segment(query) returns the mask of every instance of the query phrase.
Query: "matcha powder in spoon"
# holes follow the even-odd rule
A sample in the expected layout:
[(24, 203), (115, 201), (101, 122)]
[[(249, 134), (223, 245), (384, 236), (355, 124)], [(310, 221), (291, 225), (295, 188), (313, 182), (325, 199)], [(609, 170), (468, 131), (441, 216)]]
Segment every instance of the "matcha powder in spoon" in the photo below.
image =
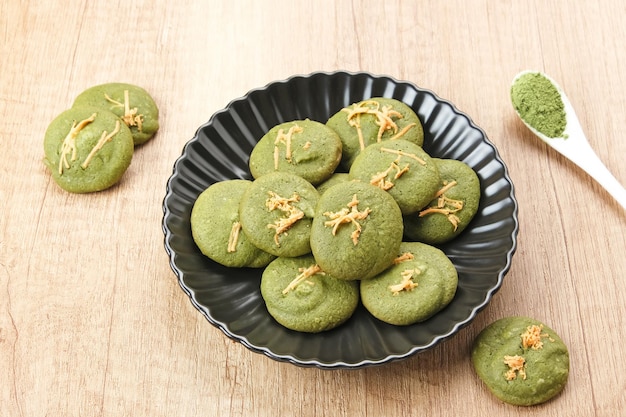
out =
[(550, 138), (564, 137), (563, 135), (566, 125), (566, 115), (563, 102), (559, 92), (552, 82), (540, 73), (536, 72), (528, 72), (523, 74), (515, 80), (511, 88), (511, 97), (514, 107), (522, 119), (529, 125), (539, 132)]

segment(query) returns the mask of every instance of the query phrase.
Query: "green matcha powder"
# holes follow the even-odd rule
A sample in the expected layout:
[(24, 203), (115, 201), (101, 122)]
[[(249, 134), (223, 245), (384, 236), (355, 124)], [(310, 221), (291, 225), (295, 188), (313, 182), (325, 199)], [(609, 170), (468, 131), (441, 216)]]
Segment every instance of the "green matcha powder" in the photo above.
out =
[(511, 88), (511, 95), (512, 103), (522, 119), (536, 130), (548, 137), (553, 138), (562, 137), (566, 126), (566, 115), (563, 102), (560, 93), (550, 80), (539, 73), (526, 73), (519, 77), (514, 83)]

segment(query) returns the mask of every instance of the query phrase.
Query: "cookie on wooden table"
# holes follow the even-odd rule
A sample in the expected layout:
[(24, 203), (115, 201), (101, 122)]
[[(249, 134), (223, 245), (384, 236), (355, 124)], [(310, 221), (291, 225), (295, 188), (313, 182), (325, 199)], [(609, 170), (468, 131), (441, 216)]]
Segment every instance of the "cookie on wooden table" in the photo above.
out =
[(471, 353), (471, 359), (476, 372), (479, 377), (496, 397), (505, 402), (516, 405), (529, 406), (546, 402), (561, 392), (567, 383), (569, 372), (569, 353), (565, 344), (556, 332), (538, 320), (526, 317), (507, 317), (498, 320), (486, 327), (475, 339)]
[(105, 83), (87, 89), (78, 95), (73, 103), (73, 107), (82, 106), (88, 106), (97, 107), (111, 111), (121, 118), (131, 131), (135, 145), (143, 144), (153, 137), (159, 127), (159, 113), (158, 108), (154, 100), (146, 90), (136, 85), (125, 83)]
[(55, 182), (66, 191), (77, 193), (86, 193), (104, 190), (116, 184), (130, 165), (134, 151), (132, 135), (127, 126), (112, 112), (98, 108), (82, 106), (69, 109), (63, 112), (52, 121), (46, 130), (44, 140), (45, 164), (49, 169)]

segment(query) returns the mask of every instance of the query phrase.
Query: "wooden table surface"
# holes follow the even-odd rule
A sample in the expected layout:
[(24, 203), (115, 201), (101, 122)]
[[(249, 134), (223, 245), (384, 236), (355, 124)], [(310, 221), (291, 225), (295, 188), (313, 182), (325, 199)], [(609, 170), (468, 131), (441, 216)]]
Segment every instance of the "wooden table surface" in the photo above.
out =
[[(508, 95), (512, 77), (523, 69), (544, 70), (565, 88), (597, 153), (622, 184), (626, 184), (625, 96), (626, 86), (626, 6), (619, 0), (581, 1), (326, 1), (139, 1), (127, 2), (4, 0), (0, 1), (0, 136), (2, 151), (0, 197), (0, 416), (301, 416), (305, 415), (352, 416), (496, 416), (618, 416), (626, 409), (626, 383), (623, 360), (626, 353), (626, 212), (581, 170), (536, 139), (515, 117)], [(318, 370), (276, 362), (227, 338), (193, 307), (169, 266), (161, 228), (165, 184), (184, 145), (210, 116), (249, 90), (292, 75), (340, 69), (384, 74), (415, 83), (453, 102), (487, 133), (509, 168), (519, 204), (518, 246), (510, 272), (489, 306), (451, 340), (404, 361), (358, 370)], [(77, 94), (90, 86), (109, 81), (131, 82), (149, 90), (160, 108), (160, 130), (152, 141), (137, 149), (130, 168), (115, 188), (88, 195), (71, 194), (58, 188), (42, 163), (44, 131), (54, 117), (69, 107)], [(563, 394), (541, 406), (522, 408), (500, 403), (475, 376), (468, 354), (476, 333), (496, 319), (520, 313), (545, 321), (561, 335), (571, 351), (571, 373)]]

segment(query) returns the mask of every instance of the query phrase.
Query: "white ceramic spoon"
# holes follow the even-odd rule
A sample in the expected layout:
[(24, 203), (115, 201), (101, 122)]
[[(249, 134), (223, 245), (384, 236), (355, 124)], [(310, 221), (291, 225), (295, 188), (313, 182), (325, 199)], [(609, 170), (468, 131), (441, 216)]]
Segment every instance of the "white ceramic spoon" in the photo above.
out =
[[(599, 158), (589, 143), (584, 133), (574, 110), (569, 100), (562, 89), (555, 81), (545, 74), (540, 73), (552, 83), (559, 92), (563, 102), (566, 115), (566, 127), (563, 137), (557, 138), (550, 138), (538, 131), (527, 123), (524, 119), (520, 118), (525, 125), (538, 137), (551, 147), (576, 164), (586, 172), (608, 191), (623, 208), (626, 209), (626, 190), (611, 173)], [(537, 71), (522, 71), (514, 77), (513, 84), (520, 77), (527, 73), (537, 73)]]

